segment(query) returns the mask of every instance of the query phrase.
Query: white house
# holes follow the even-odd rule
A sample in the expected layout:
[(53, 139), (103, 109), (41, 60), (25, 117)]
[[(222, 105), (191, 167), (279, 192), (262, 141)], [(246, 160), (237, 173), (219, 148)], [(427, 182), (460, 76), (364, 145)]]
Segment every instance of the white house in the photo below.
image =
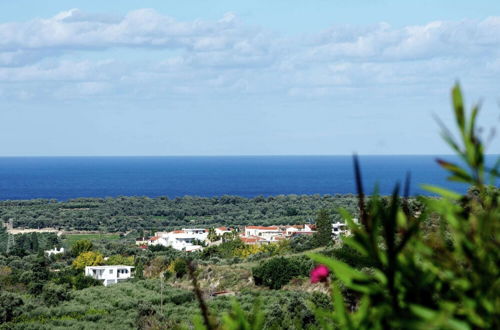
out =
[(108, 266), (89, 266), (85, 267), (85, 275), (101, 281), (105, 287), (106, 286), (121, 282), (133, 277), (132, 270), (134, 268), (133, 266), (117, 265), (110, 265)]
[(137, 238), (135, 242), (136, 245), (140, 246), (147, 245), (149, 240), (149, 239), (145, 237), (140, 237), (142, 238)]
[(340, 222), (335, 222), (337, 223), (332, 223), (332, 233), (334, 237), (339, 237), (337, 236), (345, 235), (349, 232), (347, 224)]
[(49, 250), (45, 250), (44, 252), (49, 258), (52, 255), (62, 254), (66, 251), (65, 250), (63, 247), (59, 248), (59, 249), (55, 247), (54, 249)]
[(268, 237), (274, 235), (280, 235), (283, 233), (278, 226), (246, 226), (244, 236), (250, 237), (251, 236), (256, 236), (261, 237), (265, 236)]
[(215, 228), (215, 233), (219, 236), (221, 236), (226, 233), (230, 233), (232, 232), (230, 228), (224, 227), (217, 227), (219, 228)]
[(291, 236), (295, 233), (301, 231), (301, 229), (297, 228), (299, 226), (289, 226), (287, 227), (286, 227), (285, 231), (285, 235), (287, 236)]
[(203, 242), (208, 242), (208, 230), (197, 228), (192, 229), (188, 229), (176, 230), (169, 232), (160, 232), (156, 233), (156, 237), (158, 237), (154, 243), (160, 245), (169, 246), (177, 250), (189, 251), (188, 252), (202, 249), (203, 247), (200, 245), (194, 244), (198, 241)]
[(286, 226), (285, 230), (285, 234), (287, 238), (288, 237), (300, 235), (311, 235), (315, 233), (315, 225), (305, 224), (304, 225), (300, 225)]
[[(332, 233), (334, 237), (337, 237), (341, 235), (350, 235), (350, 231), (347, 224), (345, 223), (339, 222), (335, 222), (337, 223), (332, 223)], [(355, 224), (358, 224), (359, 222), (357, 218), (354, 218), (352, 219)]]

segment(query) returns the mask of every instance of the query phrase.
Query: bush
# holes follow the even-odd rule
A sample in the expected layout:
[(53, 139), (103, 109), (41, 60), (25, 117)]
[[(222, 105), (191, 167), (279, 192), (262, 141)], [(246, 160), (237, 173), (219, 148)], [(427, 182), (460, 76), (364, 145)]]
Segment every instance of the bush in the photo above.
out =
[(174, 260), (170, 266), (169, 267), (169, 271), (175, 273), (176, 277), (180, 278), (187, 274), (188, 270), (188, 266), (186, 260), (182, 258), (177, 258), (179, 259)]
[(292, 258), (276, 257), (264, 262), (263, 264), (252, 269), (253, 278), (256, 285), (263, 285), (273, 289), (279, 289), (284, 285), (285, 285), (294, 277), (307, 275), (311, 268), (313, 263), (306, 258)]
[(54, 306), (59, 304), (60, 302), (70, 300), (71, 298), (71, 293), (67, 285), (60, 285), (52, 283), (48, 283), (43, 286), (41, 297), (45, 304), (49, 306)]
[(22, 299), (15, 295), (10, 293), (1, 291), (0, 294), (0, 324), (12, 321), (16, 317), (22, 314), (21, 308), (24, 303)]

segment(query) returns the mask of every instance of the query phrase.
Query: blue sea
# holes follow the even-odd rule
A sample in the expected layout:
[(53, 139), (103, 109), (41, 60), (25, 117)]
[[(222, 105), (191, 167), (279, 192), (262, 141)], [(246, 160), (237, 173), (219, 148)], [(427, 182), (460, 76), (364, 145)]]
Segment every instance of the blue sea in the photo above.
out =
[[(0, 158), (0, 200), (46, 198), (61, 200), (84, 197), (147, 196), (151, 197), (166, 196), (173, 198), (187, 195), (206, 196), (236, 195), (246, 197), (286, 194), (341, 194), (356, 193), (353, 171), (352, 156), (237, 156), (233, 157), (6, 157)], [(419, 185), (425, 183), (443, 186), (460, 191), (466, 191), (465, 185), (446, 181), (446, 172), (435, 163), (436, 156), (360, 156), (365, 191), (371, 193), (377, 184), (381, 194), (390, 194), (396, 182), (403, 182), (407, 172), (411, 172), (411, 195), (426, 194)], [(442, 158), (455, 161), (453, 156), (443, 156)]]

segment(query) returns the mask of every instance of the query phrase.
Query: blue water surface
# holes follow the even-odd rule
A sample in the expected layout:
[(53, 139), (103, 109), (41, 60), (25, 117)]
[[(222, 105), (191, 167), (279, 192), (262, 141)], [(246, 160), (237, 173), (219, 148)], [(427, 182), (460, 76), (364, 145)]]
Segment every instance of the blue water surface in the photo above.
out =
[[(84, 197), (147, 196), (151, 197), (166, 196), (171, 198), (188, 195), (205, 196), (237, 195), (247, 197), (287, 194), (343, 194), (356, 192), (353, 173), (352, 156), (239, 156), (237, 157), (6, 157), (0, 158), (0, 199), (20, 199), (51, 198), (61, 200)], [(407, 172), (411, 173), (412, 181), (411, 194), (425, 194), (418, 184), (428, 183), (462, 191), (467, 188), (463, 185), (446, 181), (446, 172), (435, 163), (436, 156), (360, 156), (365, 190), (370, 193), (378, 182), (381, 194), (390, 194), (395, 183), (404, 181)], [(446, 159), (456, 161), (453, 156), (442, 156)]]

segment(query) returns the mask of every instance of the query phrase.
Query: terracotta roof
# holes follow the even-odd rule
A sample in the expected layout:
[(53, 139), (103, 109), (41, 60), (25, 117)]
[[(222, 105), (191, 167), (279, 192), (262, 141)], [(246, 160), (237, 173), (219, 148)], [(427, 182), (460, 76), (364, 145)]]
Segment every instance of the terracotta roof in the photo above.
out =
[(175, 234), (180, 233), (185, 233), (185, 231), (183, 230), (175, 230), (173, 231), (171, 232), (173, 233), (177, 233)]
[(221, 231), (227, 231), (228, 230), (227, 227), (218, 227), (217, 229)]
[(263, 239), (259, 237), (251, 236), (253, 237), (247, 237), (244, 236), (240, 237), (241, 239), (244, 243), (253, 243), (264, 240), (265, 239)]
[(161, 237), (157, 236), (153, 236), (155, 237), (152, 237), (148, 240), (152, 241), (155, 241), (159, 239)]

